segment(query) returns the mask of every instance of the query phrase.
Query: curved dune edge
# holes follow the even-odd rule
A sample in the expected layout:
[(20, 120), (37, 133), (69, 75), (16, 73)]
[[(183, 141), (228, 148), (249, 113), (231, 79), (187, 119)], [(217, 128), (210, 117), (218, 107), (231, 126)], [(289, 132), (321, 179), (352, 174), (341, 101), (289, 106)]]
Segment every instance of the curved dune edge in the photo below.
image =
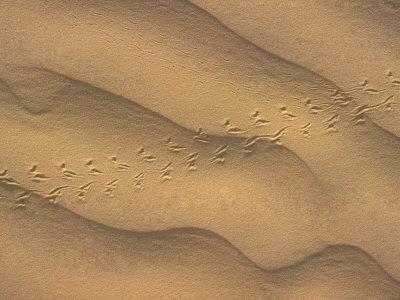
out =
[[(117, 7), (115, 11), (97, 3), (78, 12), (72, 2), (66, 6), (42, 6), (43, 2), (23, 2), (6, 3), (0, 23), (1, 58), (7, 63), (16, 61), (39, 67), (26, 72), (10, 72), (1, 68), (0, 85), (2, 118), (0, 122), (1, 153), (0, 160), (0, 182), (28, 188), (28, 194), (13, 193), (10, 197), (18, 213), (29, 212), (31, 198), (37, 193), (45, 196), (48, 201), (55, 201), (62, 194), (61, 204), (75, 212), (101, 223), (135, 231), (148, 231), (191, 226), (205, 228), (223, 236), (259, 266), (270, 269), (293, 264), (308, 255), (322, 250), (328, 244), (351, 244), (362, 248), (393, 276), (399, 278), (398, 233), (400, 146), (399, 138), (370, 121), (366, 113), (358, 113), (359, 94), (348, 98), (333, 84), (319, 75), (255, 47), (222, 25), (214, 18), (184, 1), (146, 1), (136, 14), (140, 21), (159, 20), (145, 34), (139, 45), (132, 44), (136, 39), (120, 33), (141, 31), (132, 17), (132, 6)], [(344, 284), (336, 282), (321, 285), (313, 282), (313, 289), (321, 293), (332, 293), (325, 288)], [(245, 146), (257, 133), (267, 137), (249, 148)], [(193, 19), (195, 30), (181, 37), (182, 31)], [(175, 162), (182, 145), (190, 153)], [(124, 179), (117, 177), (128, 169), (138, 170)], [(268, 120), (272, 126), (257, 127), (256, 122)], [(374, 291), (391, 290), (391, 286), (374, 286)], [(32, 20), (41, 24), (45, 33), (32, 26)], [(291, 288), (286, 287), (284, 299), (291, 298)], [(357, 264), (355, 268), (365, 275), (368, 271)], [(60, 39), (60, 30), (73, 39)], [(386, 109), (389, 102), (382, 102), (378, 109)], [(72, 190), (64, 186), (75, 179)], [(159, 34), (167, 23), (168, 34)], [(303, 294), (301, 289), (293, 292), (294, 297)], [(152, 111), (165, 112), (167, 119)], [(122, 98), (106, 92), (106, 90), (127, 97)], [(94, 37), (86, 44), (82, 42), (86, 37)], [(109, 19), (116, 22), (112, 25), (103, 22)], [(88, 18), (89, 23), (76, 22)], [(126, 17), (110, 18), (113, 14)], [(138, 106), (135, 101), (152, 110)], [(43, 283), (32, 281), (36, 287)]]
[[(312, 105), (327, 107), (335, 101), (353, 108), (351, 100), (338, 91), (339, 87), (317, 74), (299, 65), (267, 52), (239, 36), (205, 11), (187, 1), (163, 1), (153, 0), (124, 2), (110, 7), (108, 2), (88, 1), (84, 4), (72, 2), (67, 7), (61, 2), (15, 1), (4, 7), (0, 25), (4, 28), (0, 36), (4, 45), (0, 52), (3, 62), (49, 69), (135, 101), (149, 109), (163, 115), (178, 124), (191, 130), (197, 130), (200, 124), (207, 133), (218, 135), (225, 133), (221, 125), (227, 118), (234, 125), (244, 130), (248, 129), (248, 116), (258, 109), (271, 122), (267, 132), (280, 130), (286, 124), (275, 113), (285, 106), (285, 118), (303, 126), (309, 122), (310, 112), (303, 104), (308, 98)], [(31, 22), (39, 22), (46, 30), (37, 30), (31, 26)], [(238, 108), (227, 113), (222, 109), (226, 105)], [(191, 118), (194, 102), (198, 113), (196, 118)], [(259, 128), (258, 133), (265, 133), (265, 128)], [(60, 30), (65, 33), (62, 39), (59, 34)]]
[[(222, 5), (210, 0), (192, 0), (191, 2), (210, 13), (226, 26), (242, 37), (266, 51), (271, 52), (283, 58), (297, 63), (327, 78), (348, 92), (360, 104), (371, 106), (369, 114), (375, 122), (398, 136), (400, 132), (400, 60), (398, 53), (400, 46), (399, 17), (399, 6), (390, 1), (361, 1), (357, 0), (347, 1), (298, 1), (294, 2), (269, 0), (261, 2), (252, 0), (244, 2), (237, 0), (228, 0)], [(387, 112), (379, 109), (379, 104), (390, 96), (391, 102)]]
[(2, 139), (0, 165), (2, 171), (8, 170), (3, 180), (13, 179), (23, 188), (35, 191), (79, 214), (97, 222), (121, 229), (137, 231), (148, 231), (179, 227), (198, 227), (208, 229), (222, 235), (263, 267), (273, 268), (284, 266), (325, 247), (321, 237), (327, 224), (318, 225), (330, 212), (325, 196), (314, 176), (305, 163), (291, 151), (261, 140), (245, 151), (246, 139), (237, 137), (206, 135), (186, 130), (165, 118), (131, 101), (53, 72), (39, 69), (14, 68), (11, 72), (2, 72), (3, 81), (1, 135)]
[[(0, 55), (6, 63), (19, 63), (52, 70), (132, 100), (186, 128), (196, 132), (200, 126), (207, 134), (222, 135), (228, 133), (250, 138), (256, 135), (277, 135), (285, 127), (289, 128), (282, 139), (283, 143), (305, 161), (320, 182), (329, 197), (338, 199), (333, 205), (334, 215), (339, 215), (341, 207), (365, 202), (374, 205), (379, 199), (396, 206), (400, 192), (399, 183), (395, 180), (399, 175), (399, 139), (371, 122), (365, 109), (327, 79), (305, 68), (263, 50), (237, 35), (205, 11), (186, 1), (153, 1), (125, 1), (118, 5), (97, 1), (73, 2), (65, 5), (60, 0), (49, 3), (42, 1), (8, 1), (1, 13), (1, 40), (3, 44)], [(369, 231), (380, 237), (384, 232), (376, 233), (382, 229), (366, 224)], [(388, 103), (383, 99), (379, 109), (386, 113)], [(266, 126), (257, 126), (256, 121), (267, 121)], [(387, 213), (392, 214), (393, 208), (386, 207)], [(372, 184), (377, 189), (370, 193)], [(355, 213), (361, 212), (356, 205)], [(308, 134), (313, 137), (306, 142)], [(251, 119), (258, 111), (258, 117)], [(31, 26), (33, 21), (39, 26)], [(378, 222), (386, 222), (385, 217)], [(337, 235), (332, 240), (340, 239)], [(61, 39), (60, 30), (64, 33)], [(367, 215), (374, 213), (368, 210)]]
[[(242, 10), (242, 14), (249, 14), (257, 10), (257, 14), (270, 13), (265, 20), (256, 19), (263, 24), (275, 16), (274, 11), (287, 13), (279, 25), (287, 31), (285, 22), (293, 17), (294, 29), (302, 34), (283, 35), (275, 26), (263, 26), (252, 28), (252, 23), (237, 25), (236, 2), (232, 0), (229, 5), (233, 14), (229, 17), (205, 1), (192, 1), (213, 13), (218, 19), (203, 9), (187, 1), (140, 1), (122, 2), (118, 5), (99, 1), (82, 3), (72, 2), (65, 6), (62, 2), (28, 1), (4, 2), (0, 25), (3, 29), (0, 36), (3, 46), (0, 53), (1, 61), (17, 63), (23, 61), (27, 65), (50, 69), (131, 99), (140, 99), (139, 103), (154, 111), (158, 112), (185, 127), (194, 130), (198, 124), (191, 118), (180, 119), (181, 115), (189, 115), (192, 109), (191, 103), (196, 102), (198, 110), (202, 112), (201, 122), (216, 135), (221, 133), (219, 123), (225, 118), (231, 118), (239, 128), (245, 124), (244, 115), (256, 109), (262, 109), (266, 115), (270, 111), (265, 104), (298, 106), (300, 101), (309, 98), (316, 103), (335, 100), (329, 97), (338, 87), (330, 79), (349, 92), (361, 104), (370, 106), (368, 112), (378, 124), (399, 136), (398, 91), (396, 73), (397, 60), (393, 56), (394, 50), (384, 52), (379, 45), (397, 44), (395, 32), (392, 42), (380, 26), (375, 34), (378, 38), (372, 50), (362, 43), (363, 39), (355, 39), (356, 52), (352, 47), (341, 47), (343, 36), (355, 37), (347, 31), (331, 32), (326, 27), (324, 17), (335, 24), (339, 23), (335, 14), (347, 16), (352, 8), (314, 6), (298, 2), (299, 8), (286, 9), (285, 2), (270, 10), (256, 7), (252, 1)], [(329, 10), (333, 17), (327, 13), (318, 18), (302, 18), (299, 12), (306, 11), (311, 15), (319, 10)], [(238, 112), (227, 115), (222, 112), (220, 102), (239, 107)], [(280, 43), (279, 50), (257, 41), (256, 36)], [(323, 38), (312, 50), (308, 51), (307, 36)], [(397, 27), (389, 28), (394, 18), (392, 13), (382, 27), (391, 32)], [(316, 31), (302, 30), (305, 19), (316, 23), (311, 27)], [(178, 106), (174, 110), (162, 101), (166, 95)], [(370, 55), (364, 59), (355, 58), (355, 68), (348, 61), (359, 53)], [(368, 24), (368, 17), (361, 13), (360, 22)], [(324, 41), (327, 34), (332, 38), (333, 47)], [(390, 54), (391, 62), (381, 62), (386, 53)], [(361, 86), (366, 75), (372, 86)], [(328, 67), (334, 68), (325, 77), (321, 76)], [(353, 72), (366, 73), (353, 80), (347, 76), (357, 77)], [(371, 68), (367, 73), (360, 70), (364, 65)], [(302, 44), (297, 43), (297, 35), (305, 39)], [(376, 80), (370, 76), (379, 67)], [(362, 37), (372, 43), (371, 34)], [(386, 73), (390, 69), (394, 75), (389, 78)], [(210, 98), (219, 99), (214, 103), (208, 103)], [(30, 23), (40, 24), (43, 31)], [(327, 55), (333, 61), (325, 61)], [(314, 68), (312, 63), (318, 64), (319, 68)], [(60, 38), (59, 31), (66, 33)], [(322, 34), (317, 31), (321, 26)], [(369, 92), (375, 89), (379, 92)]]
[[(396, 210), (384, 202), (349, 202), (343, 207), (339, 199), (327, 197), (318, 180), (304, 162), (283, 147), (272, 146), (268, 143), (258, 143), (251, 153), (243, 153), (243, 138), (237, 137), (208, 136), (209, 142), (199, 142), (198, 134), (185, 129), (129, 100), (108, 93), (86, 84), (47, 70), (18, 68), (11, 72), (2, 72), (2, 146), (1, 167), (3, 184), (13, 178), (20, 186), (43, 195), (49, 200), (56, 200), (62, 194), (60, 204), (85, 217), (110, 226), (136, 231), (148, 231), (179, 227), (199, 227), (221, 234), (260, 266), (271, 269), (290, 264), (322, 249), (328, 244), (349, 244), (360, 246), (373, 256), (393, 274), (398, 275), (398, 258), (392, 250), (396, 245)], [(196, 171), (189, 171), (183, 158), (198, 152), (202, 158), (196, 159)], [(220, 157), (224, 163), (215, 163), (216, 150), (227, 144), (230, 149)], [(187, 148), (177, 153), (170, 149), (171, 141)], [(14, 206), (26, 203), (17, 199), (22, 195), (14, 193)], [(164, 169), (172, 161), (177, 163), (172, 171)], [(65, 177), (69, 170), (77, 175), (72, 179)], [(72, 186), (72, 190), (64, 188), (52, 193), (57, 187)], [(145, 161), (148, 155), (155, 156), (155, 161)], [(327, 172), (329, 166), (322, 166), (320, 171)], [(130, 171), (119, 169), (125, 163)], [(92, 189), (86, 189), (88, 183), (93, 183)], [(135, 190), (138, 183), (145, 188)], [(145, 172), (145, 179), (136, 176)], [(164, 174), (172, 177), (165, 181)], [(95, 175), (95, 168), (102, 173)]]
[(356, 299), (397, 299), (400, 295), (400, 284), (391, 278), (368, 254), (358, 248), (347, 246), (331, 246), (291, 266), (272, 271), (265, 271), (257, 267), (227, 241), (213, 233), (197, 229), (186, 228), (148, 233), (136, 233), (112, 229), (84, 219), (60, 207), (45, 202), (39, 197), (32, 197), (30, 207), (23, 211), (10, 209), (9, 188), (4, 190), (2, 184), (1, 219), (1, 245), (3, 250), (0, 256), (2, 296), (9, 298), (40, 299), (68, 298), (83, 299), (92, 298), (101, 299), (120, 298), (129, 299), (146, 298), (237, 299), (249, 298), (254, 299)]

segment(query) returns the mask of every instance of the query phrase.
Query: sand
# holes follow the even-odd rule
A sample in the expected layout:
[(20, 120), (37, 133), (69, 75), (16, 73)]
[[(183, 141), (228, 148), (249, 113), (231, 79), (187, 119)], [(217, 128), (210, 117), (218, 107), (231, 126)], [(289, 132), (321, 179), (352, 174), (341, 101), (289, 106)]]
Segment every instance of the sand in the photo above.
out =
[[(0, 4), (0, 121), (1, 253), (0, 261), (3, 271), (0, 282), (7, 299), (119, 299), (123, 298), (260, 299), (396, 299), (400, 297), (398, 281), (400, 277), (399, 240), (400, 151), (397, 74), (396, 33), (395, 5), (330, 2), (317, 4), (297, 2), (288, 10), (285, 2), (249, 2), (244, 6), (238, 1), (227, 1), (226, 6), (198, 0), (192, 3), (185, 1), (88, 1), (84, 2), (4, 1)], [(369, 23), (367, 33), (358, 35), (350, 30), (354, 24)], [(334, 48), (342, 38), (353, 46)], [(378, 58), (366, 66), (361, 62), (373, 55)], [(344, 21), (342, 25), (329, 30), (338, 19)], [(377, 47), (383, 41), (393, 41), (386, 47)], [(373, 45), (363, 52), (366, 40)]]
[[(358, 0), (344, 1), (337, 0), (331, 1), (257, 1), (253, 0), (245, 1), (232, 0), (224, 1), (224, 5), (219, 5), (217, 1), (205, 0), (194, 0), (190, 1), (208, 11), (224, 24), (241, 36), (259, 47), (296, 63), (331, 80), (347, 91), (359, 104), (372, 106), (369, 115), (374, 121), (398, 136), (400, 132), (400, 116), (398, 112), (400, 92), (400, 74), (399, 59), (400, 37), (398, 33), (398, 28), (400, 24), (399, 9), (400, 1), (362, 1)], [(394, 103), (388, 112), (373, 107), (389, 97), (393, 97)]]

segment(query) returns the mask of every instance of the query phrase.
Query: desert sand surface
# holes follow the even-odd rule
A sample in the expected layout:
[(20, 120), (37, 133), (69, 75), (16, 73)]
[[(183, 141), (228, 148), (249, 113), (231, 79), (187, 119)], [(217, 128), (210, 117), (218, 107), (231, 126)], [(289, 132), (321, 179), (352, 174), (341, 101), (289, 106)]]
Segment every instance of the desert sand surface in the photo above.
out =
[[(251, 0), (247, 1), (233, 0), (224, 1), (224, 5), (220, 5), (218, 1), (204, 0), (193, 0), (191, 2), (203, 8), (236, 33), (261, 48), (294, 62), (331, 80), (350, 93), (353, 98), (360, 104), (370, 106), (370, 116), (379, 124), (397, 135), (400, 135), (400, 116), (398, 110), (400, 93), (400, 66), (399, 61), (400, 37), (398, 30), (400, 23), (400, 1), (372, 0), (367, 1), (357, 0), (344, 1), (336, 0), (311, 1), (307, 0), (291, 1), (265, 1)], [(395, 97), (397, 103), (391, 105), (390, 114), (376, 108), (375, 106), (389, 97)]]
[(1, 268), (0, 283), (4, 299), (343, 299), (400, 299), (400, 235), (398, 231), (400, 216), (400, 122), (398, 44), (398, 8), (393, 2), (297, 1), (227, 1), (223, 4), (209, 1), (151, 1), (0, 1), (0, 138)]

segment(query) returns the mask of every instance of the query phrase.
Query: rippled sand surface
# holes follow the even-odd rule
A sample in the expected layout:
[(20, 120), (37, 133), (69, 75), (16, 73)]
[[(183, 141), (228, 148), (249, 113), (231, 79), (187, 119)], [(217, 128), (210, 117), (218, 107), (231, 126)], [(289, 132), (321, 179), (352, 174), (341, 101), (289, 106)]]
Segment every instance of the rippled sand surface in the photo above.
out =
[(308, 1), (227, 1), (222, 4), (207, 0), (182, 1), (2, 1), (0, 5), (0, 257), (0, 286), (6, 299), (400, 299), (400, 237), (398, 230), (400, 215), (400, 66), (397, 52), (400, 36), (397, 26), (400, 3), (393, 1)]

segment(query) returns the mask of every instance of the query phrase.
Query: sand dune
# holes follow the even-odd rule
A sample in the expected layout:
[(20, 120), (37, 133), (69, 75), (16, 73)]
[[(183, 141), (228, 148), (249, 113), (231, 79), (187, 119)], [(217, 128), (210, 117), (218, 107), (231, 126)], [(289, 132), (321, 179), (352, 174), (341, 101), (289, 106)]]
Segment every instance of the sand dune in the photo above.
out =
[[(229, 30), (206, 12), (185, 1), (142, 1), (122, 2), (117, 6), (108, 2), (88, 1), (84, 4), (72, 2), (66, 7), (55, 1), (50, 4), (43, 1), (19, 1), (4, 6), (1, 17), (4, 30), (1, 34), (3, 61), (29, 66), (46, 68), (90, 84), (139, 103), (149, 109), (159, 113), (188, 129), (196, 130), (201, 126), (207, 133), (220, 135), (225, 133), (223, 125), (226, 119), (239, 128), (248, 129), (250, 115), (258, 109), (271, 124), (267, 129), (269, 133), (279, 130), (288, 123), (278, 113), (283, 106), (287, 108), (287, 119), (293, 119), (295, 124), (304, 125), (310, 121), (310, 114), (302, 102), (309, 98), (313, 105), (332, 104), (334, 100), (348, 103), (336, 91), (338, 87), (316, 74), (293, 63), (284, 60), (256, 47)], [(38, 22), (38, 27), (31, 27), (31, 22)], [(226, 106), (237, 108), (226, 112)], [(194, 108), (197, 112), (196, 117), (192, 117)], [(291, 112), (297, 118), (290, 118)], [(76, 23), (76, 19), (85, 21)], [(64, 33), (60, 38), (60, 29)], [(108, 23), (111, 17), (112, 25)]]
[[(379, 124), (400, 137), (400, 58), (399, 54), (400, 44), (400, 37), (398, 29), (400, 25), (400, 1), (380, 1), (376, 0), (366, 1), (355, 0), (347, 1), (277, 1), (273, 0), (263, 1), (252, 0), (248, 1), (232, 0), (224, 1), (224, 6), (212, 0), (194, 0), (190, 2), (202, 7), (239, 35), (265, 50), (297, 63), (331, 80), (346, 90), (361, 104), (370, 106), (369, 115)], [(391, 96), (392, 104), (386, 111), (373, 106), (383, 101)]]
[(61, 208), (45, 202), (40, 198), (33, 196), (27, 210), (9, 210), (13, 203), (9, 188), (0, 192), (6, 199), (1, 201), (1, 239), (2, 254), (0, 255), (2, 296), (7, 299), (140, 299), (164, 298), (175, 299), (397, 299), (400, 294), (399, 284), (386, 274), (370, 256), (359, 249), (346, 246), (332, 246), (299, 262), (293, 266), (271, 272), (263, 271), (248, 260), (227, 241), (210, 232), (188, 228), (149, 233), (136, 233), (117, 230), (88, 221)]
[[(369, 121), (366, 116), (368, 109), (358, 104), (339, 91), (337, 86), (320, 76), (298, 65), (284, 60), (256, 47), (229, 30), (207, 13), (185, 1), (158, 2), (154, 1), (122, 3), (118, 6), (88, 2), (78, 11), (77, 4), (72, 3), (67, 7), (60, 6), (55, 2), (49, 5), (24, 1), (5, 7), (3, 22), (14, 25), (3, 33), (3, 39), (14, 48), (13, 43), (20, 43), (18, 51), (5, 48), (3, 52), (9, 62), (22, 60), (24, 64), (47, 68), (123, 96), (148, 108), (193, 131), (201, 128), (209, 134), (223, 135), (227, 133), (251, 137), (257, 135), (273, 135), (288, 126), (285, 144), (299, 155), (334, 193), (345, 184), (351, 184), (341, 199), (345, 203), (349, 197), (359, 201), (372, 195), (363, 192), (370, 183), (369, 178), (381, 170), (381, 162), (366, 167), (366, 161), (373, 162), (380, 156), (381, 145), (389, 145), (388, 153), (398, 156), (396, 139), (378, 128), (370, 130), (375, 125), (355, 126)], [(376, 193), (383, 194), (393, 201), (398, 199), (398, 185), (395, 181), (387, 192), (387, 185), (398, 176), (398, 166), (392, 165), (390, 157)], [(350, 172), (369, 174), (353, 183), (346, 179), (344, 183), (332, 184), (332, 178), (340, 179), (340, 174)], [(368, 151), (355, 140), (361, 135), (361, 139), (378, 138), (375, 152)], [(331, 169), (332, 175), (318, 169), (325, 159), (336, 164)], [(31, 30), (30, 18), (41, 23), (45, 31)], [(68, 38), (56, 38), (61, 27)], [(106, 22), (105, 15), (113, 17), (113, 26)], [(266, 126), (256, 126), (255, 121), (267, 121)], [(345, 155), (352, 164), (340, 163)], [(25, 10), (23, 21), (15, 18)], [(86, 21), (71, 26), (75, 19)], [(309, 132), (312, 138), (307, 141), (303, 136)], [(322, 143), (330, 146), (322, 148), (314, 146)], [(384, 110), (389, 103), (383, 103), (379, 109)], [(57, 23), (51, 27), (56, 15)], [(260, 115), (251, 119), (256, 111)], [(329, 134), (339, 130), (339, 134)]]
[[(227, 2), (225, 11), (204, 0), (193, 1), (214, 15), (186, 1), (152, 1), (122, 2), (3, 1), (0, 5), (0, 185), (2, 189), (2, 266), (5, 270), (0, 283), (5, 286), (8, 298), (68, 297), (75, 298), (158, 298), (369, 299), (397, 299), (399, 294), (398, 280), (400, 276), (399, 241), (400, 145), (398, 122), (397, 55), (391, 54), (396, 47), (394, 6), (337, 2), (318, 4), (297, 2), (288, 10), (286, 1), (268, 11), (274, 0), (261, 5), (251, 1), (243, 8), (237, 0)], [(372, 19), (371, 6), (387, 18), (382, 24), (368, 23)], [(350, 33), (350, 28), (368, 22), (366, 33)], [(343, 36), (353, 47), (335, 48)], [(355, 58), (370, 59), (374, 53), (380, 58), (366, 65)], [(331, 32), (328, 27), (338, 20), (346, 20)], [(366, 73), (367, 81), (357, 82), (359, 73)], [(15, 278), (27, 278), (22, 285), (15, 284)], [(371, 47), (363, 51), (364, 41), (371, 41)], [(393, 41), (391, 45), (378, 47), (382, 41)], [(356, 14), (350, 21), (346, 16), (355, 10)], [(327, 13), (306, 21), (322, 11)]]
[[(307, 167), (294, 153), (274, 144), (274, 140), (255, 143), (250, 153), (246, 146), (246, 138), (213, 136), (189, 131), (131, 101), (49, 71), (37, 69), (5, 68), (2, 73), (2, 153), (1, 162), (3, 183), (9, 186), (27, 189), (28, 193), (14, 192), (14, 208), (30, 209), (29, 197), (33, 194), (42, 195), (48, 201), (54, 201), (87, 218), (117, 228), (136, 231), (162, 230), (177, 227), (197, 227), (211, 230), (225, 237), (254, 262), (265, 268), (270, 269), (288, 265), (322, 249), (331, 242), (357, 245), (362, 244), (397, 276), (398, 257), (390, 250), (397, 246), (396, 227), (396, 214), (384, 199), (377, 203), (352, 201), (341, 207), (340, 197), (330, 198)], [(365, 219), (368, 214), (374, 213), (380, 226)], [(376, 236), (382, 233), (386, 234), (384, 245)], [(330, 175), (329, 164), (319, 168)]]
[[(307, 166), (293, 153), (281, 147), (276, 147), (260, 142), (254, 145), (252, 154), (244, 151), (246, 139), (235, 137), (204, 136), (198, 140), (199, 133), (189, 131), (154, 113), (128, 100), (48, 71), (19, 69), (2, 76), (5, 88), (2, 101), (2, 138), (0, 170), (8, 170), (8, 176), (30, 190), (39, 190), (45, 195), (52, 190), (63, 186), (60, 204), (85, 217), (116, 228), (138, 231), (160, 230), (177, 227), (197, 227), (212, 230), (226, 238), (262, 267), (274, 268), (293, 263), (307, 255), (323, 248), (325, 244), (319, 238), (321, 226), (315, 226), (331, 212), (326, 205), (327, 200)], [(67, 171), (74, 173), (66, 178)]]

